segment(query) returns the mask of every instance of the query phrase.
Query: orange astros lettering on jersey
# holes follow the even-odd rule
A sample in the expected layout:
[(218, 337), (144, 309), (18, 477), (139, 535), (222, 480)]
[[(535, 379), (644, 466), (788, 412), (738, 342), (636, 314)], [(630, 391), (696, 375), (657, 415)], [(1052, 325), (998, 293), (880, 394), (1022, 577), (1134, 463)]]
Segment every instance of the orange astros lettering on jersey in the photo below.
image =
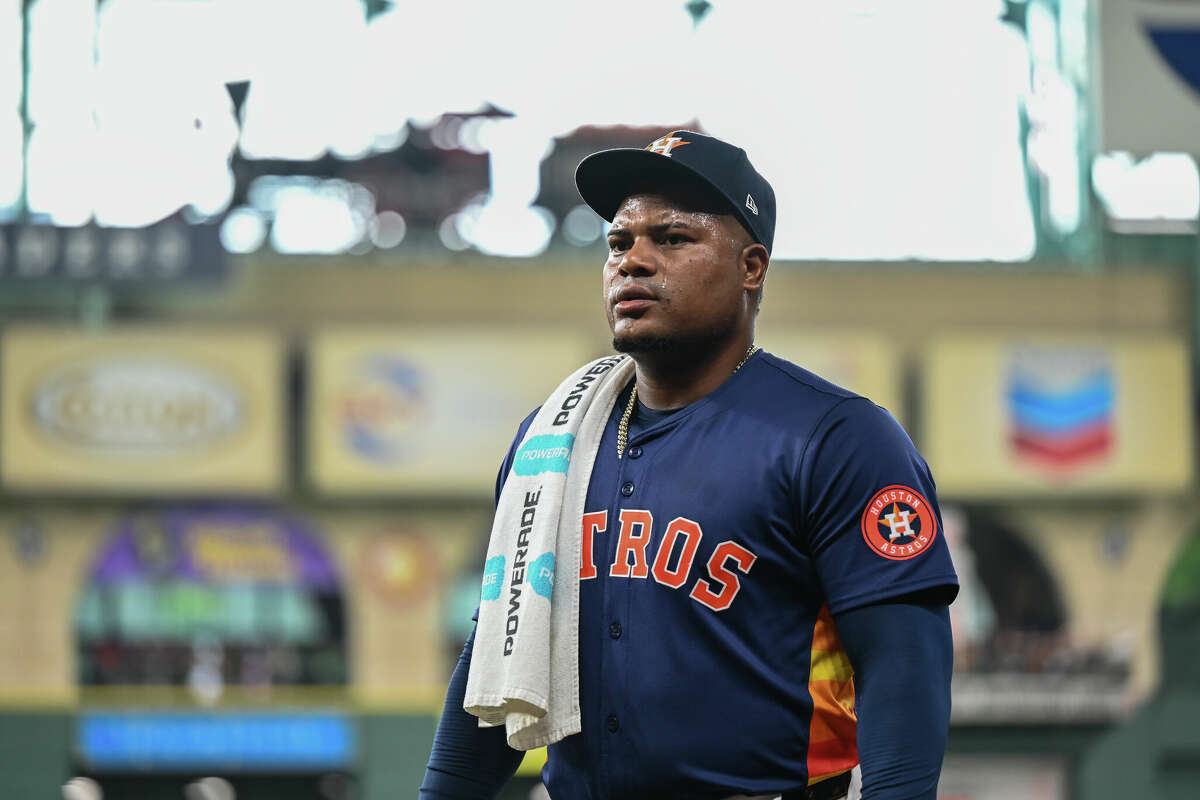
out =
[(929, 550), (937, 535), (937, 520), (933, 508), (923, 496), (911, 488), (901, 485), (891, 485), (877, 492), (868, 503), (862, 515), (861, 528), (864, 539), (876, 554), (891, 560), (906, 560), (914, 558)]
[[(654, 519), (651, 511), (640, 509), (624, 509), (619, 512), (620, 526), (615, 547), (615, 556), (608, 573), (608, 577), (645, 579), (652, 573), (656, 582), (670, 589), (682, 589), (689, 580), (704, 532), (698, 522), (684, 517), (676, 517), (666, 528), (652, 557), (649, 551), (654, 538)], [(737, 572), (747, 575), (758, 557), (753, 552), (733, 541), (724, 541), (716, 546), (707, 562), (707, 577), (698, 577), (687, 596), (714, 611), (722, 611), (730, 607), (742, 587)], [(607, 531), (608, 511), (584, 513), (581, 534), (580, 581), (598, 578), (595, 563), (595, 535)]]
[[(703, 533), (698, 523), (679, 516), (669, 524), (661, 542), (653, 566), (653, 574), (656, 581), (673, 589), (678, 589), (686, 582)], [(676, 546), (676, 541), (681, 535), (683, 539), (682, 549), (674, 569), (670, 569), (670, 561)]]
[(732, 559), (739, 570), (744, 574), (748, 574), (757, 557), (747, 549), (731, 541), (724, 541), (715, 548), (707, 566), (711, 579), (722, 586), (719, 592), (713, 592), (702, 579), (697, 581), (690, 594), (692, 598), (715, 611), (721, 611), (729, 608), (740, 589), (740, 582), (737, 575), (724, 565), (727, 560)]
[(824, 604), (814, 624), (808, 685), (813, 704), (813, 712), (810, 724), (808, 755), (809, 784), (846, 772), (857, 764), (855, 698), (852, 667), (838, 636), (828, 605)]
[(594, 534), (606, 532), (607, 518), (607, 511), (587, 513), (583, 515), (581, 537), (581, 555), (580, 580), (593, 579), (597, 577), (597, 571), (594, 561), (593, 546)]
[[(653, 517), (649, 510), (625, 509), (620, 512), (621, 524), (615, 559), (610, 569), (610, 577), (646, 578), (649, 572), (648, 561), (646, 552), (652, 535)], [(632, 555), (633, 561), (632, 566), (629, 560)]]

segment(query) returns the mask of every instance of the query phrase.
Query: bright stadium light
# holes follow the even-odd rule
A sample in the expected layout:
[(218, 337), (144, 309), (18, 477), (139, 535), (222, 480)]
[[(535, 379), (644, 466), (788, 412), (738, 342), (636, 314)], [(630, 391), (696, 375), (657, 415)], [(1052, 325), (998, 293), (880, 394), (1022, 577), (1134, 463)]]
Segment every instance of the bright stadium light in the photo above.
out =
[(569, 243), (580, 247), (589, 245), (597, 241), (603, 233), (602, 220), (587, 206), (581, 204), (574, 207), (564, 217), (562, 228), (563, 235)]
[[(31, 6), (30, 113), (35, 129), (28, 162), (29, 209), (66, 224), (94, 217), (104, 224), (146, 225), (187, 206), (203, 219), (228, 207), (230, 158), (236, 147), (247, 159), (352, 159), (400, 147), (412, 122), (424, 131), (436, 122), (439, 146), (488, 153), (492, 180), (487, 203), (471, 217), (472, 245), (484, 253), (526, 256), (544, 251), (555, 225), (535, 207), (542, 159), (554, 141), (584, 126), (659, 127), (693, 124), (743, 145), (777, 190), (780, 212), (774, 257), (805, 259), (1026, 259), (1033, 253), (1035, 238), (1020, 148), (1017, 108), (1030, 84), (1024, 38), (998, 19), (996, 0), (890, 2), (874, 0), (819, 5), (758, 0), (696, 4), (690, 14), (681, 1), (609, 0), (600, 15), (589, 5), (529, 0), (521, 13), (537, 25), (512, 26), (510, 6), (478, 0), (394, 4), (369, 19), (360, 0), (313, 0), (299, 6), (277, 0), (212, 0), (202, 3), (36, 1)], [(285, 242), (365, 240), (374, 212), (362, 219), (337, 211), (322, 223), (305, 211), (296, 216), (341, 232), (319, 235), (284, 220)], [(1067, 186), (1071, 118), (1042, 118), (1047, 131), (1030, 156)], [(0, 109), (0, 215), (20, 189), (7, 165), (17, 163), (19, 127)], [(1055, 225), (1070, 228), (1082, 211), (1065, 192), (1046, 208)], [(509, 118), (444, 122), (444, 114), (470, 114), (501, 108)], [(231, 81), (248, 86), (238, 120), (224, 86)], [(19, 2), (1, 0), (0, 13), (19, 20)], [(12, 48), (0, 47), (0, 64), (13, 63)], [(637, 58), (613, 58), (614, 43)]]
[(547, 142), (523, 117), (496, 122), (488, 128), (482, 142), (490, 152), (491, 193), (480, 210), (469, 240), (485, 254), (526, 257), (539, 255), (549, 244), (553, 230), (553, 219), (545, 212), (532, 206), (539, 187), (539, 166), (550, 150)]
[(1157, 153), (1137, 162), (1128, 152), (1100, 154), (1095, 158), (1092, 168), (1093, 186), (1107, 214), (1110, 228), (1118, 232), (1137, 233), (1195, 233), (1200, 215), (1200, 171), (1191, 155), (1180, 153)]
[[(1012, 76), (1027, 65), (1021, 37), (997, 21), (995, 2), (858, 2), (851, 8), (789, 4), (785, 9), (764, 0), (742, 4), (717, 4), (696, 31), (695, 80), (729, 101), (705, 105), (699, 119), (713, 134), (743, 142), (756, 165), (775, 185), (780, 211), (774, 256), (778, 258), (847, 259), (1021, 260), (1033, 255), (1035, 240), (1021, 157), (1016, 109), (1021, 87)], [(773, 80), (748, 81), (724, 59), (704, 58), (730, 41), (756, 41), (754, 51), (746, 56), (755, 74), (775, 76)]]
[(258, 209), (242, 206), (231, 210), (222, 221), (220, 231), (220, 240), (227, 251), (241, 254), (254, 252), (259, 249), (266, 240), (267, 232), (267, 225), (265, 217)]
[(339, 180), (321, 181), (298, 179), (295, 183), (280, 190), (275, 198), (274, 221), (271, 230), (271, 243), (277, 251), (285, 253), (317, 253), (332, 254), (346, 252), (366, 238), (369, 225), (374, 217), (374, 198), (362, 187)]
[(302, 13), (279, 12), (276, 24), (286, 26), (287, 36), (262, 37), (256, 44), (260, 50), (250, 80), (242, 127), (241, 150), (246, 157), (303, 160), (318, 159), (335, 147), (343, 153), (367, 152), (374, 131), (369, 131), (365, 121), (370, 104), (363, 75), (366, 26), (360, 3), (341, 0), (317, 0), (305, 4)]
[(387, 210), (379, 213), (370, 224), (368, 232), (372, 246), (381, 249), (388, 249), (398, 246), (403, 240), (407, 231), (407, 225), (402, 215), (394, 211)]

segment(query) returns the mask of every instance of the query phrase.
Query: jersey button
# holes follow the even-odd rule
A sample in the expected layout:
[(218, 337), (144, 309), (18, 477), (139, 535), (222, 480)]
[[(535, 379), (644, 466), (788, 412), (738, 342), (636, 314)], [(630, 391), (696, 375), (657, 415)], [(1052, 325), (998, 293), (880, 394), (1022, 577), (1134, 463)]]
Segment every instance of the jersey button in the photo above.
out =
[(606, 729), (612, 733), (616, 733), (619, 729), (619, 723), (616, 715), (611, 714), (607, 717), (606, 724)]
[(613, 639), (619, 639), (622, 634), (622, 625), (618, 622), (615, 621), (610, 624), (609, 631), (610, 637)]
[(643, 447), (636, 445), (629, 448), (628, 453), (631, 459), (636, 459), (641, 457), (643, 453)]
[(633, 493), (636, 485), (632, 482), (626, 482), (621, 486), (620, 493), (625, 497), (630, 497)]

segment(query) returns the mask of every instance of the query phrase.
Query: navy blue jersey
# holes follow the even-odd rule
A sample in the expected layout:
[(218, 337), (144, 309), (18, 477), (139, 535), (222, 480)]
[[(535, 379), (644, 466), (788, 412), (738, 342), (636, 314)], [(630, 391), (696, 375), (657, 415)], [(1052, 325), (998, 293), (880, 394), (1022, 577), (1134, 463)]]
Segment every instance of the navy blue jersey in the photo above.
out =
[[(614, 407), (592, 473), (583, 520), (580, 613), (580, 692), (583, 731), (551, 746), (543, 777), (552, 796), (565, 798), (720, 797), (788, 791), (848, 770), (857, 763), (852, 672), (833, 625), (832, 614), (934, 587), (957, 587), (928, 467), (898, 423), (880, 407), (767, 352), (759, 352), (712, 394), (631, 434), (623, 459), (616, 456), (617, 425), (629, 395), (627, 388)], [(513, 454), (533, 416), (523, 422), (500, 474), (507, 475)]]

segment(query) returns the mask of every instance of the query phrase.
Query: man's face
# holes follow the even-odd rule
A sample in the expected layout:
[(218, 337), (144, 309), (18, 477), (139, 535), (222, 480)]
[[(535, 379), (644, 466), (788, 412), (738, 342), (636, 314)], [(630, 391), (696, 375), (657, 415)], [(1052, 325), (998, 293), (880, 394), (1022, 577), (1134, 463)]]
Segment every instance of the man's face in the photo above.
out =
[(734, 216), (686, 210), (677, 202), (657, 194), (637, 194), (626, 199), (618, 209), (608, 235), (609, 254), (604, 269), (604, 291), (607, 315), (618, 352), (645, 352), (701, 349), (724, 341), (735, 332), (746, 311), (745, 272), (740, 262), (742, 251), (751, 241)]

